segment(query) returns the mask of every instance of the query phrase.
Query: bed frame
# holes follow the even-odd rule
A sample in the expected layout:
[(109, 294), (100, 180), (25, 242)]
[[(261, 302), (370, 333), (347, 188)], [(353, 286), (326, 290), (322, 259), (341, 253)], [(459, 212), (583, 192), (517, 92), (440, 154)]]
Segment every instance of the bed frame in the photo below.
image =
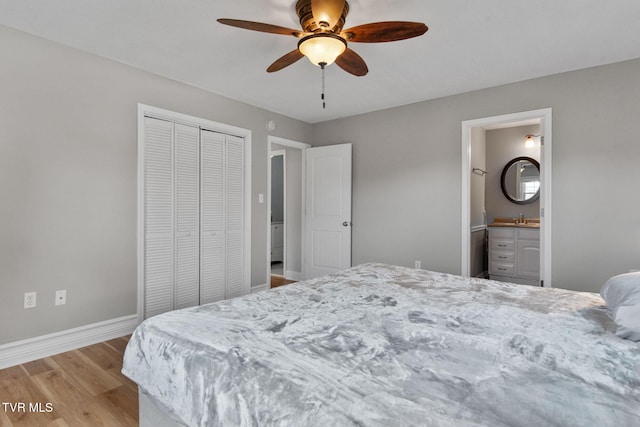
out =
[(179, 422), (169, 411), (151, 397), (139, 389), (139, 427), (186, 427), (183, 423)]

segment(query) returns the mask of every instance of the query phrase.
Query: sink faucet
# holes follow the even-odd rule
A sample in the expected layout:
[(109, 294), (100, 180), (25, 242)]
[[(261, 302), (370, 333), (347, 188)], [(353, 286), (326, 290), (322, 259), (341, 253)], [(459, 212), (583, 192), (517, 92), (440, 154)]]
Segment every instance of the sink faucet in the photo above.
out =
[(525, 221), (524, 222), (524, 217), (522, 213), (520, 213), (518, 219), (517, 223), (524, 223)]

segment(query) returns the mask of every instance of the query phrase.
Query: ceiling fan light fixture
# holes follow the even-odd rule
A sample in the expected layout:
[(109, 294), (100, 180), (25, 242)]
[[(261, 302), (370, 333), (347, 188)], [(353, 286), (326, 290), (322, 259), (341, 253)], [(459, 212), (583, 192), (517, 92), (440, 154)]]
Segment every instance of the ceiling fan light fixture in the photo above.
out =
[(302, 38), (298, 44), (298, 48), (302, 54), (306, 56), (314, 65), (319, 66), (322, 64), (326, 66), (331, 64), (346, 50), (347, 46), (346, 41), (342, 38), (334, 34), (328, 33), (318, 33)]

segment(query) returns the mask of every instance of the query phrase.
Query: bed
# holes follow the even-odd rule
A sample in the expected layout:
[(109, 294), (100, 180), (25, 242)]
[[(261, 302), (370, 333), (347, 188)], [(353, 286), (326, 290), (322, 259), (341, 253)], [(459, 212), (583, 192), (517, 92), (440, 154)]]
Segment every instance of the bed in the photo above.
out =
[(139, 385), (141, 425), (234, 426), (282, 425), (303, 426), (640, 426), (640, 343), (616, 337), (616, 325), (611, 319), (601, 297), (597, 294), (526, 286), (380, 264), (364, 264), (339, 273), (230, 300), (162, 314), (146, 320), (133, 333), (125, 353), (123, 373)]

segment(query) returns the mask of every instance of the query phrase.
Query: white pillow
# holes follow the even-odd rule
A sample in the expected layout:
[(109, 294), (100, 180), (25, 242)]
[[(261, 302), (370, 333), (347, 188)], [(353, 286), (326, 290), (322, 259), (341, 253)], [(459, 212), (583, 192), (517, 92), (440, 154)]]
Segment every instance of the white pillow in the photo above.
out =
[(635, 341), (640, 341), (640, 272), (632, 272), (614, 276), (607, 280), (601, 289), (600, 293), (613, 315), (613, 318), (618, 327), (616, 333), (619, 337)]

